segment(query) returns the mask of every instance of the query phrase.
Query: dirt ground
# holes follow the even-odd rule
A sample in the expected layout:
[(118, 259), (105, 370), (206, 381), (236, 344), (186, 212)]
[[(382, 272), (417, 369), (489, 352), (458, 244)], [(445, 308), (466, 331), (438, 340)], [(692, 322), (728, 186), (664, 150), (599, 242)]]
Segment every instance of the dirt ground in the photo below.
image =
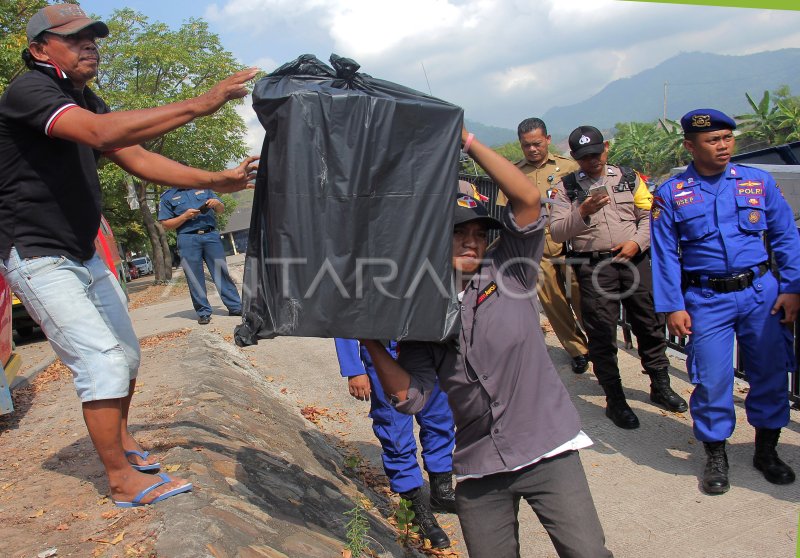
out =
[[(57, 359), (29, 383), (13, 390), (14, 414), (0, 416), (0, 555), (4, 558), (23, 558), (60, 556), (101, 557), (155, 557), (149, 539), (152, 534), (147, 528), (150, 511), (144, 508), (123, 511), (101, 495), (109, 492), (103, 471), (87, 435), (68, 369)], [(143, 278), (134, 282), (130, 298), (131, 309), (177, 297), (188, 298), (185, 282), (170, 286), (152, 285), (152, 278)], [(21, 377), (30, 374), (32, 369), (53, 358), (52, 351), (38, 327), (30, 339), (16, 340), (18, 353), (22, 355)], [(142, 343), (143, 360), (155, 358), (156, 347), (169, 344), (170, 339), (186, 333), (178, 332), (144, 339)], [(163, 419), (169, 411), (155, 411), (145, 397), (137, 397), (137, 421)], [(32, 546), (38, 549), (35, 554), (14, 551)], [(146, 391), (146, 386), (139, 385), (136, 392)]]

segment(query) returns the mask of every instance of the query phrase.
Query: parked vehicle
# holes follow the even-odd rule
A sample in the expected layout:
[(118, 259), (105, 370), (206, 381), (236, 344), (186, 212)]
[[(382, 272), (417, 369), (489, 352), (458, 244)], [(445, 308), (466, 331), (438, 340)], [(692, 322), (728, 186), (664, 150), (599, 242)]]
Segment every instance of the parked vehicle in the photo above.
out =
[(131, 260), (138, 270), (140, 276), (154, 273), (152, 261), (146, 254), (145, 256), (137, 257)]
[(137, 266), (132, 262), (127, 262), (127, 266), (130, 279), (137, 279), (139, 276), (139, 272)]
[[(124, 263), (120, 256), (111, 228), (105, 218), (101, 216), (101, 222), (95, 242), (95, 249), (97, 253), (105, 263), (126, 292), (126, 275), (124, 271)], [(27, 312), (23, 304), (13, 293), (11, 297), (12, 305), (12, 318), (13, 328), (22, 339), (30, 337), (36, 324)]]

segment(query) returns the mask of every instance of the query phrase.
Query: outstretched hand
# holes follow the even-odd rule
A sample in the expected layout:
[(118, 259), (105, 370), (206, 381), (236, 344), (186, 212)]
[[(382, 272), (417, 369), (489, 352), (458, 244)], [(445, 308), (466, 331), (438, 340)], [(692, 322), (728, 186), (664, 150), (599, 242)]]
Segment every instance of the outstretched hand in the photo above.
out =
[(246, 84), (255, 77), (260, 69), (251, 67), (237, 72), (215, 84), (212, 88), (205, 93), (197, 97), (197, 101), (201, 103), (198, 116), (203, 116), (211, 114), (215, 112), (228, 101), (245, 97), (250, 92)]
[(256, 156), (249, 156), (237, 166), (231, 169), (227, 169), (219, 173), (221, 180), (213, 186), (213, 190), (222, 193), (230, 193), (253, 188), (258, 168), (258, 161), (260, 157)]

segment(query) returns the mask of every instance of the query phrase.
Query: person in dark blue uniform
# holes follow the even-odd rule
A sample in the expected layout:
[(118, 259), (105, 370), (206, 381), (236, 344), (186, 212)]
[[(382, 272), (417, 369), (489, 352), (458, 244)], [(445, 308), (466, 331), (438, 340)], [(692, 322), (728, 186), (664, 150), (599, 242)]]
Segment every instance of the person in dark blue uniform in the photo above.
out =
[[(335, 343), (341, 374), (348, 379), (349, 394), (358, 399), (370, 401), (370, 416), (373, 421), (373, 430), (381, 445), (383, 466), (392, 490), (411, 502), (415, 517), (415, 521), (424, 537), (429, 539), (433, 548), (446, 548), (450, 546), (449, 539), (436, 520), (433, 511), (455, 513), (455, 493), (452, 486), (452, 455), (455, 437), (453, 418), (446, 395), (437, 385), (432, 396), (423, 410), (416, 415), (420, 428), (419, 436), (422, 447), (422, 459), (430, 481), (430, 503), (426, 501), (422, 492), (423, 478), (417, 459), (417, 448), (414, 437), (414, 426), (412, 416), (400, 413), (387, 401), (368, 351), (355, 340), (336, 338)], [(388, 348), (393, 358), (397, 357), (396, 344), (393, 340)]]
[(216, 214), (224, 212), (224, 205), (211, 189), (183, 190), (173, 188), (164, 192), (161, 196), (158, 218), (165, 229), (177, 229), (177, 246), (181, 259), (181, 265), (185, 274), (194, 308), (198, 315), (198, 324), (209, 324), (212, 310), (207, 297), (203, 265), (204, 260), (220, 296), (231, 316), (240, 316), (242, 311), (241, 299), (236, 286), (229, 274), (220, 235), (216, 228)]
[[(729, 163), (735, 144), (735, 121), (713, 108), (690, 111), (681, 119), (685, 147), (694, 159), (685, 171), (667, 180), (657, 191), (651, 217), (652, 263), (656, 311), (668, 313), (667, 324), (672, 335), (689, 336), (687, 367), (694, 388), (690, 403), (695, 437), (704, 443), (707, 459), (702, 482), (705, 493), (721, 494), (729, 490), (728, 469), (725, 441), (733, 432), (735, 421), (733, 394), (733, 357), (734, 335), (738, 342), (750, 388), (745, 400), (747, 420), (756, 429), (753, 465), (773, 484), (789, 484), (796, 479), (793, 470), (778, 457), (776, 448), (781, 428), (789, 422), (788, 372), (795, 367), (791, 334), (787, 326), (795, 321), (800, 307), (800, 239), (790, 208), (772, 176), (762, 170)], [(771, 274), (764, 242), (765, 235), (773, 251), (781, 280)]]

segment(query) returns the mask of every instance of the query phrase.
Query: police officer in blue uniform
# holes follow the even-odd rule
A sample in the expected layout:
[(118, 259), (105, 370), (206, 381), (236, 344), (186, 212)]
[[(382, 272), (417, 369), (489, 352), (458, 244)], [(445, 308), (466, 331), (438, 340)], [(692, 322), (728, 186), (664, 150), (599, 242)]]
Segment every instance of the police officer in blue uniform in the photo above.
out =
[[(423, 411), (416, 415), (420, 428), (419, 436), (422, 447), (422, 459), (430, 481), (430, 504), (424, 499), (421, 489), (423, 482), (421, 471), (417, 460), (417, 448), (414, 437), (413, 417), (399, 412), (387, 401), (368, 351), (355, 340), (335, 338), (335, 343), (341, 374), (348, 379), (349, 392), (356, 398), (370, 401), (370, 416), (373, 421), (373, 430), (382, 447), (382, 462), (392, 490), (411, 502), (415, 517), (414, 521), (420, 528), (422, 535), (430, 540), (432, 548), (446, 548), (450, 546), (449, 538), (439, 525), (432, 511), (455, 513), (455, 493), (452, 486), (452, 456), (455, 436), (453, 419), (446, 395), (437, 385), (432, 396)], [(388, 348), (393, 358), (396, 358), (396, 343), (391, 341)]]
[(198, 323), (204, 325), (210, 323), (212, 310), (207, 297), (203, 265), (204, 260), (218, 291), (231, 316), (241, 316), (242, 304), (238, 290), (229, 273), (221, 240), (216, 227), (216, 214), (224, 212), (224, 205), (212, 190), (184, 190), (172, 188), (166, 191), (161, 196), (158, 218), (165, 229), (177, 229), (177, 246), (181, 259), (181, 265), (186, 276), (193, 305), (198, 315)]
[[(733, 394), (733, 357), (734, 335), (738, 342), (750, 388), (745, 400), (747, 420), (756, 429), (753, 465), (773, 484), (789, 484), (796, 479), (793, 470), (778, 457), (776, 449), (781, 428), (789, 422), (788, 373), (795, 365), (789, 324), (795, 321), (800, 307), (800, 238), (789, 207), (770, 173), (729, 162), (735, 146), (735, 121), (713, 108), (690, 111), (681, 119), (685, 147), (694, 159), (685, 171), (667, 180), (657, 191), (651, 218), (652, 262), (656, 311), (668, 313), (667, 324), (672, 335), (689, 336), (687, 367), (694, 389), (690, 402), (695, 437), (704, 443), (707, 459), (701, 486), (707, 494), (721, 494), (729, 490), (728, 469), (725, 441), (733, 432), (735, 421)], [(763, 236), (767, 236), (779, 270), (780, 281), (770, 271)]]

